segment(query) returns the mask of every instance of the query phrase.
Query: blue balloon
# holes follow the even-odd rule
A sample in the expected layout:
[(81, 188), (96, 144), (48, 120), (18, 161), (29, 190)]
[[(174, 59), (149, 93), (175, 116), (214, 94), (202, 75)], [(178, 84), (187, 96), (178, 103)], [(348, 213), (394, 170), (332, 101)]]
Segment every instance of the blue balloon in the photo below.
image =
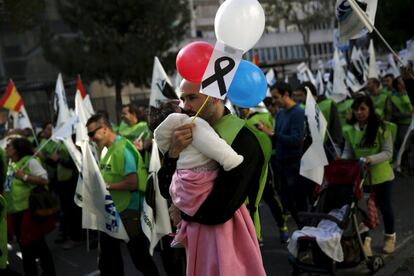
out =
[(246, 108), (255, 107), (265, 98), (267, 89), (267, 84), (265, 76), (261, 69), (252, 63), (244, 60), (241, 60), (229, 89), (227, 95), (230, 101), (235, 105), (239, 107)]

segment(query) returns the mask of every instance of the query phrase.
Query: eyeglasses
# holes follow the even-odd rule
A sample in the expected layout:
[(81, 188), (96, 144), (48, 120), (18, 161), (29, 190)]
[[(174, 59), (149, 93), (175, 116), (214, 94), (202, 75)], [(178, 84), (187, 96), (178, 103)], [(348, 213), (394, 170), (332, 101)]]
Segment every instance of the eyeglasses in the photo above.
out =
[(90, 138), (94, 137), (97, 131), (103, 127), (99, 127), (94, 130), (87, 133)]

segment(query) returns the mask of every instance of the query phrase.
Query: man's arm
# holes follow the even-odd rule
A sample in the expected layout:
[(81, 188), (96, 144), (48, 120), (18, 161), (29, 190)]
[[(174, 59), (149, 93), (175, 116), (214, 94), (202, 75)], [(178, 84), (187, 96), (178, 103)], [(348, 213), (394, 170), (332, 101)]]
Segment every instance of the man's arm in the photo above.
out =
[(232, 147), (236, 152), (244, 157), (244, 161), (237, 167), (229, 171), (220, 170), (219, 174), (215, 181), (214, 186), (211, 192), (194, 216), (194, 217), (183, 216), (183, 219), (209, 225), (221, 224), (232, 218), (235, 213), (245, 201), (248, 195), (253, 195), (258, 188), (261, 171), (264, 160), (260, 146), (256, 138), (252, 132), (244, 127), (239, 133), (233, 142)]

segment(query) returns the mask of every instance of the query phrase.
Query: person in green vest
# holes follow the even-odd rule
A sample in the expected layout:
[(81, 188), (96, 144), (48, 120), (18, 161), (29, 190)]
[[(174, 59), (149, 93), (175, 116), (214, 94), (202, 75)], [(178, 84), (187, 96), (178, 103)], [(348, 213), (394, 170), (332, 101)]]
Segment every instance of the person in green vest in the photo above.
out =
[(381, 118), (387, 121), (390, 121), (392, 110), (390, 95), (380, 88), (380, 81), (376, 78), (369, 78), (367, 82), (366, 89), (368, 93), (368, 94), (372, 99), (374, 104), (375, 110), (375, 111), (380, 117)]
[(63, 240), (62, 248), (66, 250), (73, 248), (81, 244), (82, 234), (82, 210), (74, 201), (75, 192), (79, 176), (78, 171), (64, 143), (63, 142), (59, 142), (57, 151), (51, 155), (51, 159), (57, 163), (57, 168), (56, 191), (59, 197), (62, 215), (60, 217), (60, 225), (61, 235), (64, 241)]
[[(264, 201), (269, 207), (274, 218), (279, 228), (280, 238), (281, 244), (287, 244), (289, 241), (289, 233), (285, 213), (275, 186), (275, 181), (276, 177), (269, 163), (269, 170), (262, 197)], [(271, 114), (266, 112), (255, 112), (249, 108), (239, 108), (240, 117), (246, 120), (246, 124), (252, 129), (264, 132), (267, 135), (262, 139), (269, 140), (263, 142), (271, 145), (270, 135), (274, 127), (274, 120)], [(262, 239), (260, 223), (259, 216), (254, 221), (260, 245), (262, 245)], [(271, 147), (269, 150), (273, 150)]]
[(55, 191), (55, 187), (57, 179), (57, 163), (50, 157), (58, 151), (59, 144), (55, 141), (49, 140), (52, 135), (52, 131), (53, 127), (52, 123), (48, 122), (43, 125), (42, 133), (41, 131), (41, 137), (40, 144), (36, 149), (41, 149), (38, 156), (42, 162), (42, 164), (45, 168), (48, 174), (49, 182), (49, 186), (52, 191)]
[(397, 137), (395, 143), (395, 152), (399, 153), (398, 152), (410, 125), (412, 119), (413, 107), (407, 94), (404, 82), (401, 77), (397, 77), (399, 78), (394, 79), (393, 84), (394, 89), (392, 93), (391, 99), (392, 103), (392, 117), (391, 121), (397, 124)]
[[(318, 106), (327, 122), (327, 133), (324, 139), (325, 143), (324, 144), (325, 150), (329, 159), (332, 160), (337, 158), (344, 141), (337, 107), (334, 101), (330, 99), (328, 99), (325, 95), (317, 96), (317, 91), (315, 87), (311, 82), (307, 81), (302, 83), (296, 90), (301, 92), (302, 94), (306, 95), (306, 87), (308, 88), (317, 103)], [(304, 104), (306, 104), (306, 97), (305, 100)], [(329, 135), (331, 139), (327, 136)]]
[(136, 145), (138, 150), (142, 152), (148, 150), (151, 144), (151, 133), (148, 126), (146, 119), (146, 113), (143, 107), (138, 108), (134, 104), (130, 103), (122, 106), (121, 117), (122, 121), (118, 128), (118, 134), (126, 138)]
[(4, 188), (7, 205), (7, 211), (11, 219), (12, 224), (12, 228), (19, 244), (22, 253), (23, 269), (26, 275), (38, 275), (36, 258), (39, 258), (43, 275), (54, 275), (56, 274), (52, 255), (44, 238), (45, 233), (39, 230), (44, 226), (45, 220), (38, 221), (33, 218), (29, 209), (29, 197), (32, 189), (38, 185), (45, 186), (49, 184), (47, 173), (37, 158), (33, 158), (33, 148), (30, 142), (24, 138), (17, 138), (11, 140), (7, 145), (6, 150), (6, 154), (10, 161)]
[(363, 95), (355, 98), (352, 107), (353, 111), (353, 115), (345, 132), (345, 147), (342, 156), (345, 159), (362, 159), (371, 170), (371, 181), (366, 181), (363, 189), (367, 192), (375, 192), (376, 203), (382, 215), (384, 226), (384, 242), (383, 251), (388, 254), (392, 253), (395, 249), (396, 239), (394, 215), (392, 203), (392, 196), (394, 173), (389, 161), (391, 160), (393, 153), (393, 146), (391, 133), (387, 126), (379, 117), (376, 113), (372, 99), (368, 96)]
[[(240, 155), (244, 158), (242, 163), (234, 169), (226, 171), (221, 167), (215, 180), (212, 190), (193, 216), (188, 215), (182, 212), (173, 204), (170, 208), (170, 214), (173, 221), (177, 223), (182, 219), (189, 222), (187, 229), (187, 275), (265, 275), (260, 250), (251, 216), (255, 211), (256, 200), (261, 197), (260, 184), (262, 179), (266, 179), (267, 171), (267, 159), (255, 133), (246, 125), (245, 121), (231, 114), (221, 99), (209, 98), (199, 116), (209, 123), (219, 135), (223, 139)], [(177, 167), (177, 161), (182, 150), (192, 143), (192, 134), (193, 124), (185, 124), (176, 128), (173, 133), (169, 150), (164, 156), (164, 162), (158, 174), (162, 195), (167, 195)], [(181, 98), (184, 105), (184, 112), (190, 116), (194, 116), (208, 97), (200, 92), (200, 84), (183, 80), (180, 87), (182, 93)]]
[[(143, 166), (143, 161), (141, 156), (134, 145), (127, 139), (113, 132), (111, 125), (107, 118), (102, 114), (96, 114), (88, 119), (86, 126), (90, 140), (96, 143), (99, 153), (105, 147), (108, 149), (106, 154), (100, 158), (99, 166), (104, 180), (111, 195), (117, 211), (118, 211), (130, 239), (127, 245), (130, 255), (136, 268), (145, 275), (159, 275), (157, 268), (149, 252), (147, 238), (140, 228), (140, 216), (143, 206), (144, 195), (146, 187), (147, 173)], [(99, 269), (102, 275), (124, 275), (122, 255), (120, 246), (121, 240), (114, 238), (103, 232), (100, 232), (100, 244), (101, 250), (99, 260)]]
[(383, 90), (384, 90), (390, 95), (391, 95), (394, 89), (393, 87), (394, 75), (390, 73), (388, 73), (382, 78), (382, 82)]

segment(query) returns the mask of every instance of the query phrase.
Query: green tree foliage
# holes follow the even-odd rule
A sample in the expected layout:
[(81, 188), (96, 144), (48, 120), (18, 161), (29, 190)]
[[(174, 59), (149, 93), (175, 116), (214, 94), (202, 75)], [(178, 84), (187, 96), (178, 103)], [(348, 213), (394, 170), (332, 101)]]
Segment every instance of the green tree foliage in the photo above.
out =
[(42, 18), (43, 13), (45, 8), (45, 1), (43, 0), (0, 0), (0, 30), (11, 30), (16, 33), (20, 33), (30, 29), (38, 25)]
[(266, 24), (278, 28), (280, 20), (284, 20), (286, 25), (295, 25), (302, 37), (307, 59), (308, 66), (311, 68), (311, 61), (310, 38), (311, 31), (315, 30), (315, 26), (323, 23), (328, 24), (332, 24), (334, 17), (334, 6), (335, 2), (331, 0), (263, 0), (267, 17)]
[[(378, 6), (376, 16), (375, 25), (390, 45), (396, 48), (396, 50), (405, 48), (405, 42), (414, 36), (413, 22), (414, 10), (414, 0), (378, 0)], [(385, 48), (382, 43), (383, 42), (378, 41), (377, 45), (381, 45), (381, 47)]]
[(176, 54), (176, 46), (186, 33), (189, 17), (188, 4), (186, 0), (160, 0), (156, 1), (148, 0), (59, 0), (59, 11), (64, 20), (72, 29), (74, 33), (70, 35), (58, 35), (45, 28), (44, 32), (43, 43), (46, 58), (66, 74), (71, 75), (81, 74), (85, 79), (105, 81), (109, 86), (115, 86), (117, 111), (121, 106), (121, 90), (123, 86), (131, 82), (138, 86), (148, 84), (151, 76), (154, 56), (158, 56), (163, 59), (170, 60), (169, 56)]

